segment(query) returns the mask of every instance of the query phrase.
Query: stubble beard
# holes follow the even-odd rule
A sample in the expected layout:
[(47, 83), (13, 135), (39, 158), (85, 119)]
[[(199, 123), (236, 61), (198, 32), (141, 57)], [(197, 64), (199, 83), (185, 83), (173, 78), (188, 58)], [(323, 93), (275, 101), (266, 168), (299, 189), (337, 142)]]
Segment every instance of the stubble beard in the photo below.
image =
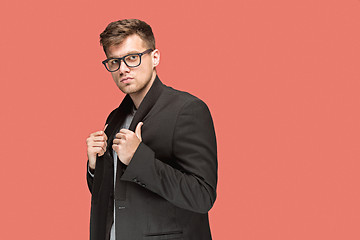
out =
[(136, 92), (136, 87), (134, 86), (129, 86), (132, 84), (128, 84), (124, 86), (119, 86), (118, 84), (118, 88), (125, 94), (132, 94)]
[(148, 82), (137, 85), (133, 83), (127, 84), (124, 86), (118, 85), (118, 88), (125, 94), (130, 94), (128, 95), (139, 93), (147, 87), (150, 82), (149, 80)]

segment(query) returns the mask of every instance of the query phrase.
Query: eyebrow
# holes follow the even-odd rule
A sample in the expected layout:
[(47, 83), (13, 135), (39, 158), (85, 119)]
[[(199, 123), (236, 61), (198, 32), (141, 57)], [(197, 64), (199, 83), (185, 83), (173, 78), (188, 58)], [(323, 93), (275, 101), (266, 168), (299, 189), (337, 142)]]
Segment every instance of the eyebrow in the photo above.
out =
[(108, 58), (108, 59), (113, 58), (121, 58), (130, 54), (137, 54), (141, 52), (137, 51), (133, 50), (134, 51), (130, 51), (128, 52), (124, 55), (120, 57), (116, 56), (109, 55)]

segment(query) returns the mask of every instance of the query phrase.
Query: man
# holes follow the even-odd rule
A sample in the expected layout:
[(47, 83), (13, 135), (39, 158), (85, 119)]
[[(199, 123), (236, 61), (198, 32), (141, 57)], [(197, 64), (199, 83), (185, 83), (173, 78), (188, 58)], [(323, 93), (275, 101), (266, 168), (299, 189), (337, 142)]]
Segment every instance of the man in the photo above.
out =
[(119, 107), (112, 111), (106, 121), (105, 130), (92, 133), (87, 139), (88, 170), (87, 181), (91, 194), (90, 240), (170, 239), (207, 240), (211, 239), (208, 217), (208, 212), (213, 205), (216, 197), (217, 173), (217, 155), (215, 134), (211, 115), (206, 105), (199, 99), (187, 93), (175, 90), (162, 84), (156, 73), (156, 67), (159, 63), (160, 53), (155, 47), (155, 42), (151, 27), (142, 21), (131, 18), (110, 23), (99, 37), (107, 58), (103, 63), (118, 87), (126, 95)]

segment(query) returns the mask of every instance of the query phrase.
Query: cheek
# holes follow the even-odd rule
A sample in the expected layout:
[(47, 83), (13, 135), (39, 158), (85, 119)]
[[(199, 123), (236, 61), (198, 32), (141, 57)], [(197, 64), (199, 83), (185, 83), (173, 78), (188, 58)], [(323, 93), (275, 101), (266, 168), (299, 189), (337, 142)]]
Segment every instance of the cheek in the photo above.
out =
[(114, 81), (115, 80), (117, 79), (117, 74), (116, 74), (112, 72), (111, 75)]
[(144, 66), (144, 73), (147, 75), (151, 74), (153, 69), (152, 67), (152, 63), (150, 63), (152, 62), (148, 63), (145, 65)]
[(147, 79), (147, 78), (151, 73), (151, 67), (147, 65), (143, 65), (145, 66), (142, 66), (141, 71), (137, 71), (137, 73), (136, 73), (142, 80)]

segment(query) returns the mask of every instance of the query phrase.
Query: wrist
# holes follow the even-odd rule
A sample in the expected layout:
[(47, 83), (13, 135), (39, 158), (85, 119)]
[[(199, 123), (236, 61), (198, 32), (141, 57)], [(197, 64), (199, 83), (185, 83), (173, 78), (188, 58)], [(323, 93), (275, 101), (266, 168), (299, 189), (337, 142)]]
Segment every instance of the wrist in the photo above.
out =
[(96, 165), (96, 155), (95, 157), (93, 156), (89, 156), (88, 154), (88, 164), (90, 169), (93, 170), (95, 169)]
[(95, 172), (95, 164), (90, 164), (90, 161), (89, 163), (89, 170), (93, 172), (94, 170)]
[(93, 168), (90, 164), (90, 162), (88, 166), (88, 171), (91, 176), (94, 177), (95, 171), (95, 165)]
[(94, 177), (95, 173), (95, 169), (91, 169), (90, 166), (89, 164), (87, 170), (88, 168), (88, 175), (89, 173), (91, 177)]

